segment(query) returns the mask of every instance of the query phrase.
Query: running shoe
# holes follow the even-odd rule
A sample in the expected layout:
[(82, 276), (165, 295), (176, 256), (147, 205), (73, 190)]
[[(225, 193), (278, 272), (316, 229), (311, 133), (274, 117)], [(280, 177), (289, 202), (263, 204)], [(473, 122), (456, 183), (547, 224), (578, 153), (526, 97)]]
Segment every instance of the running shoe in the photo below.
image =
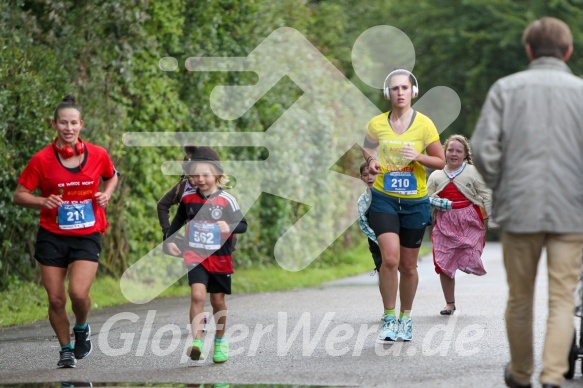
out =
[(403, 316), (400, 320), (398, 331), (396, 338), (396, 341), (410, 341), (412, 338), (412, 321), (410, 317)]
[(224, 338), (220, 341), (215, 340), (214, 343), (213, 362), (216, 363), (223, 363), (227, 361), (228, 360), (229, 346), (228, 341)]
[(60, 355), (60, 358), (57, 364), (58, 367), (63, 368), (75, 368), (76, 364), (76, 361), (73, 350), (66, 349), (68, 350), (59, 351)]
[(74, 354), (76, 359), (82, 359), (86, 357), (91, 353), (93, 349), (91, 339), (91, 330), (88, 324), (85, 329), (73, 329), (75, 340), (74, 350)]
[(194, 338), (192, 345), (187, 348), (187, 350), (186, 354), (194, 361), (203, 360), (204, 358), (202, 354), (203, 350), (203, 342), (201, 339), (197, 338), (195, 340)]
[(382, 343), (388, 341), (394, 341), (396, 337), (399, 326), (399, 321), (393, 314), (384, 316), (384, 322), (382, 326), (379, 334), (377, 338), (377, 342), (381, 342)]

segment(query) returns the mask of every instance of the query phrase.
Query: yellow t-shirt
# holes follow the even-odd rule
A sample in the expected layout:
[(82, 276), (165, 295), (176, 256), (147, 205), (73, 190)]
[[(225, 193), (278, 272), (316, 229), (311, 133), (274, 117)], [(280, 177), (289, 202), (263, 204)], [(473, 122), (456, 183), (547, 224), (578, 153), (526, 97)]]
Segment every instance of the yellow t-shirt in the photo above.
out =
[(430, 118), (415, 110), (411, 126), (401, 135), (396, 134), (391, 127), (388, 120), (390, 111), (374, 117), (368, 122), (367, 133), (370, 138), (379, 142), (378, 151), (378, 157), (381, 168), (381, 173), (377, 177), (373, 186), (377, 190), (389, 195), (400, 198), (421, 198), (427, 195), (426, 174), (424, 166), (418, 162), (412, 162), (401, 157), (400, 149), (409, 143), (420, 153), (424, 153), (427, 146), (432, 143), (439, 140), (439, 133)]

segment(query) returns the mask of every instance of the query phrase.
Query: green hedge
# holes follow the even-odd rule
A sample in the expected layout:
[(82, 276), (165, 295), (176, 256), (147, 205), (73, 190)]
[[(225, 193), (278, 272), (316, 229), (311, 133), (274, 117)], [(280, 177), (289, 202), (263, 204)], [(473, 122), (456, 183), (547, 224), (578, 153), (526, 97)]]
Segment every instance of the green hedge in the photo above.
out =
[[(130, 265), (159, 244), (161, 235), (156, 216), (156, 201), (177, 179), (160, 173), (162, 161), (182, 159), (182, 147), (125, 147), (122, 140), (123, 133), (138, 131), (158, 132), (177, 131), (265, 131), (301, 96), (301, 90), (289, 79), (284, 78), (239, 120), (225, 121), (215, 116), (209, 107), (209, 94), (215, 85), (253, 83), (255, 75), (246, 73), (192, 73), (180, 66), (176, 72), (163, 72), (157, 67), (159, 58), (171, 56), (181, 61), (192, 56), (245, 57), (274, 30), (283, 26), (294, 27), (303, 34), (383, 110), (387, 107), (379, 91), (366, 86), (356, 77), (351, 64), (351, 47), (360, 33), (375, 25), (388, 24), (402, 29), (412, 40), (416, 50), (415, 71), (423, 93), (433, 86), (443, 85), (455, 88), (462, 100), (462, 116), (445, 132), (470, 135), (488, 88), (495, 79), (526, 67), (527, 61), (520, 45), (520, 35), (527, 22), (545, 15), (561, 17), (572, 25), (576, 49), (583, 40), (582, 32), (577, 27), (583, 12), (567, 0), (545, 1), (468, 0), (455, 7), (448, 7), (434, 1), (406, 2), (376, 0), (365, 3), (342, 0), (303, 1), (299, 0), (218, 0), (198, 1), (176, 0), (92, 0), (80, 2), (72, 0), (9, 0), (0, 3), (0, 151), (3, 156), (0, 160), (0, 290), (13, 281), (35, 279), (33, 245), (39, 212), (14, 206), (12, 200), (17, 178), (32, 155), (50, 142), (54, 135), (50, 122), (53, 109), (65, 94), (73, 93), (84, 108), (85, 138), (108, 149), (122, 177), (108, 212), (112, 228), (105, 237), (101, 271), (117, 277)], [(240, 242), (237, 255), (239, 265), (252, 266), (273, 262), (273, 248), (276, 241), (306, 210), (304, 206), (272, 195), (262, 195), (247, 215), (251, 228)], [(261, 159), (263, 150), (251, 148), (219, 150), (223, 159), (238, 160)], [(336, 170), (354, 175), (360, 158), (355, 150), (338, 162)], [(583, 59), (577, 48), (570, 63), (576, 74), (581, 74)], [(320, 262), (332, 264), (336, 255), (328, 250)], [(357, 231), (352, 230), (343, 237), (347, 247)], [(323, 195), (334, 197), (334, 193), (324, 185)]]

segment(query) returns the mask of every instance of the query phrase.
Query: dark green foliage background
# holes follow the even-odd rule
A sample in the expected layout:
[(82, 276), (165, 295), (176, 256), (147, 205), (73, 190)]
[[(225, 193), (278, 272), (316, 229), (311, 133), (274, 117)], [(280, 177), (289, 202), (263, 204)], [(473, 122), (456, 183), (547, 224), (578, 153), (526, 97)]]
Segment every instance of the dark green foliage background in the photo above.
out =
[[(580, 48), (583, 38), (578, 22), (583, 19), (582, 1), (509, 1), (495, 0), (435, 1), (400, 2), (392, 0), (351, 1), (251, 0), (58, 0), (10, 0), (0, 2), (0, 169), (0, 290), (12, 283), (36, 279), (33, 247), (39, 212), (14, 206), (12, 198), (18, 176), (31, 156), (51, 141), (55, 133), (49, 124), (54, 108), (65, 94), (74, 94), (84, 109), (84, 138), (108, 149), (122, 177), (108, 211), (111, 227), (104, 240), (101, 272), (117, 276), (160, 242), (161, 234), (156, 215), (156, 202), (177, 180), (160, 173), (162, 161), (183, 159), (181, 147), (125, 147), (122, 142), (124, 132), (145, 131), (265, 131), (302, 93), (288, 78), (283, 80), (243, 117), (235, 121), (222, 121), (209, 109), (209, 95), (215, 84), (252, 84), (254, 76), (244, 73), (190, 73), (181, 66), (174, 72), (163, 72), (157, 67), (160, 57), (175, 56), (180, 64), (189, 56), (245, 56), (276, 28), (287, 26), (298, 29), (380, 108), (387, 108), (380, 92), (363, 84), (353, 72), (350, 59), (352, 45), (360, 33), (375, 25), (386, 24), (400, 28), (412, 39), (416, 50), (415, 74), (420, 81), (421, 93), (437, 85), (451, 86), (462, 98), (462, 114), (444, 134), (460, 133), (470, 136), (490, 83), (500, 77), (525, 68), (528, 64), (519, 40), (526, 23), (545, 15), (557, 16), (572, 25), (576, 51), (569, 65), (579, 75), (583, 66)], [(252, 228), (240, 241), (236, 260), (239, 267), (273, 264), (273, 245), (305, 210), (302, 205), (264, 194), (247, 215)], [(261, 148), (219, 149), (223, 159), (238, 160), (265, 158)], [(335, 249), (347, 249), (359, 232), (354, 227), (343, 236), (343, 243), (327, 250), (315, 265), (335, 265)], [(338, 163), (339, 170), (356, 176), (360, 158), (356, 149)]]

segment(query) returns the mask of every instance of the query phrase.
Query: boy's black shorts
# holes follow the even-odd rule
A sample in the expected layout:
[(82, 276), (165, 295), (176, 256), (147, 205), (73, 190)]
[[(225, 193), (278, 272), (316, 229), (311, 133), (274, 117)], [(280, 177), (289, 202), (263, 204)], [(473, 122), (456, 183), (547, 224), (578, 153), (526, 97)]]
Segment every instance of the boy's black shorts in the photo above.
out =
[(193, 267), (188, 267), (188, 277), (189, 285), (196, 283), (203, 283), (206, 287), (208, 293), (222, 293), (230, 295), (231, 293), (231, 274), (216, 274), (210, 273), (200, 264)]

